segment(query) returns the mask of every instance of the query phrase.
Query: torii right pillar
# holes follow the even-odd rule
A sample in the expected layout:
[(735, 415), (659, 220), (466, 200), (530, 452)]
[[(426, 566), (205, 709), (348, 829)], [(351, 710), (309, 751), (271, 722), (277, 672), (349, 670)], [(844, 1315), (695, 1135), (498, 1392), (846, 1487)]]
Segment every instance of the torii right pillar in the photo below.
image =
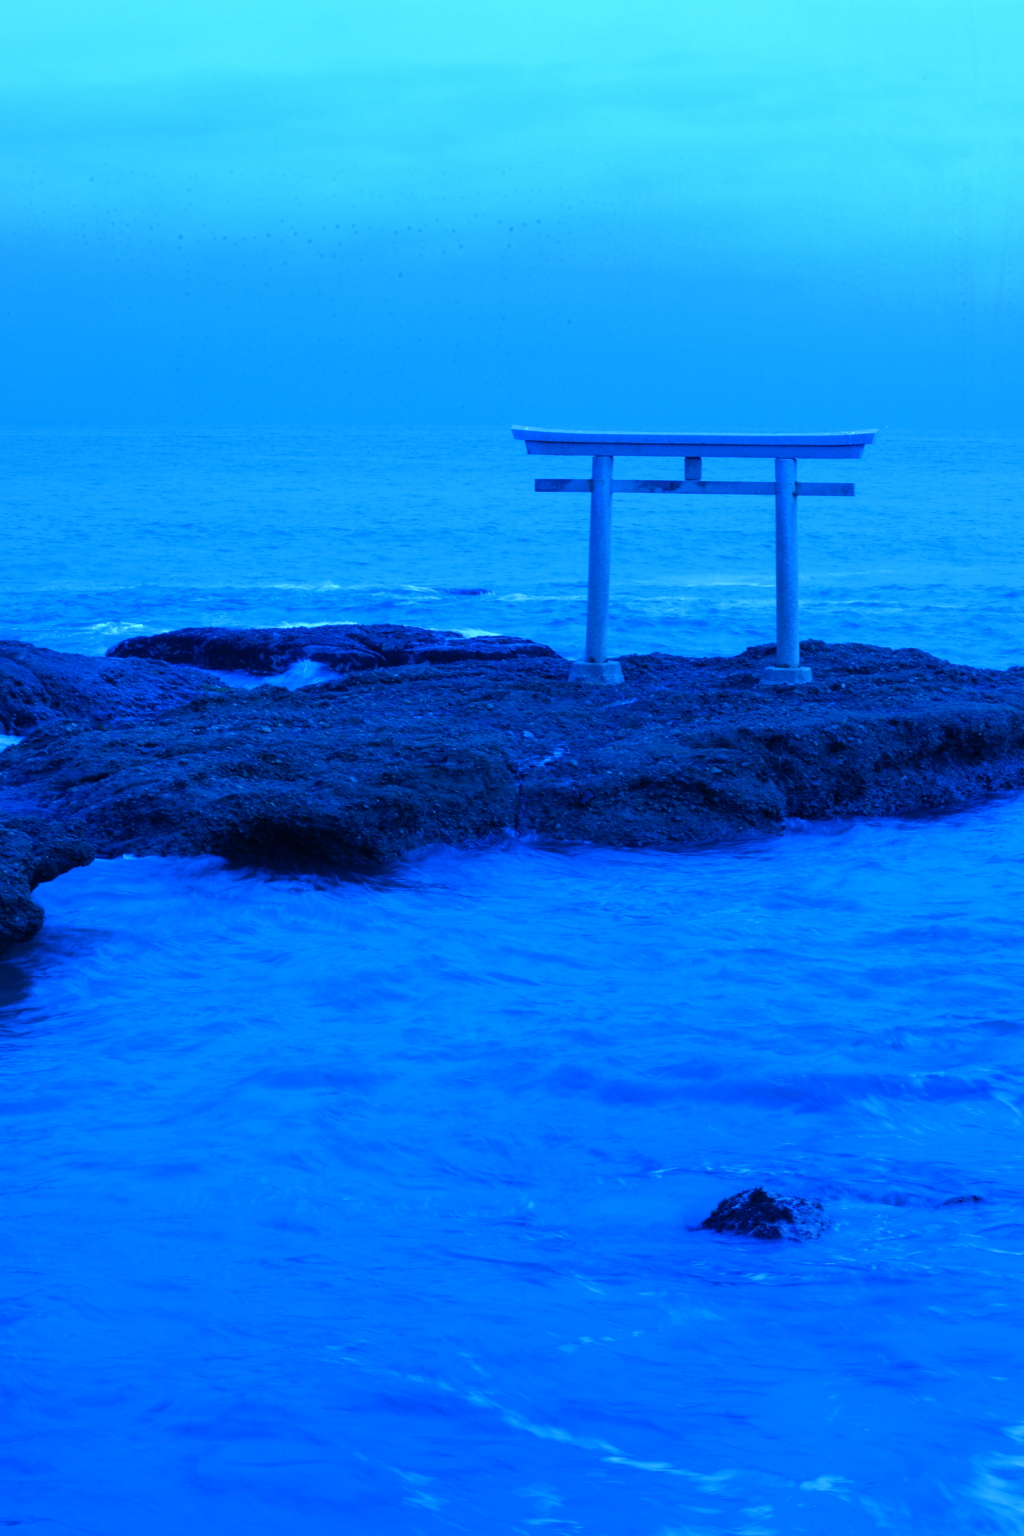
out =
[(766, 666), (760, 680), (762, 684), (775, 686), (811, 683), (813, 679), (812, 669), (800, 664), (799, 617), (799, 577), (797, 523), (797, 459), (779, 457), (775, 462), (776, 579), (776, 649), (775, 664)]

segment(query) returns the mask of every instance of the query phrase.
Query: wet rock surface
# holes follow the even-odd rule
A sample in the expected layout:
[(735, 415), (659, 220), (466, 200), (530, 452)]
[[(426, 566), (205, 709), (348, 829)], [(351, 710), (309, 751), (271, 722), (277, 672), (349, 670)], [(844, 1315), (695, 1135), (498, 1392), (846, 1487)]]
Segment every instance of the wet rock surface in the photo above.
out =
[(820, 1236), (828, 1227), (822, 1204), (797, 1197), (773, 1195), (760, 1186), (724, 1199), (701, 1224), (701, 1229), (752, 1237), (763, 1240), (779, 1240), (804, 1241)]
[(550, 647), (520, 637), (486, 636), (467, 638), (455, 631), (439, 631), (389, 624), (272, 628), (193, 628), (128, 639), (113, 646), (107, 655), (122, 658), (146, 658), (219, 670), (232, 670), (264, 675), (279, 675), (301, 660), (318, 663), (340, 673), (420, 663), (445, 664), (474, 661), (506, 660), (521, 656), (552, 657), (556, 654)]
[(221, 690), (223, 685), (198, 668), (173, 666), (161, 661), (131, 661), (66, 654), (16, 641), (0, 641), (0, 732), (20, 736), (41, 725), (69, 722), (97, 725), (147, 718), (192, 698)]
[(31, 898), (31, 892), (36, 886), (76, 867), (87, 865), (94, 856), (94, 850), (87, 842), (61, 828), (26, 819), (0, 827), (0, 954), (15, 944), (33, 937), (42, 925), (44, 915), (43, 908)]
[[(217, 853), (235, 861), (271, 867), (333, 867), (354, 861), (384, 862), (431, 843), (459, 843), (513, 832), (608, 845), (683, 847), (782, 831), (788, 819), (931, 814), (1024, 786), (1024, 667), (1001, 672), (957, 666), (916, 650), (808, 642), (803, 649), (816, 681), (799, 689), (757, 686), (768, 645), (731, 658), (623, 657), (625, 686), (603, 688), (569, 683), (564, 660), (544, 655), (361, 666), (323, 684), (290, 692), (272, 684), (247, 693), (214, 685), (149, 718), (45, 722), (0, 758), (0, 815), (56, 817), (95, 843), (100, 853)], [(365, 626), (394, 633), (393, 654), (401, 654), (399, 626)], [(246, 652), (246, 667), (267, 666), (268, 656)], [(296, 653), (286, 650), (268, 658), (291, 666)], [(140, 658), (120, 665), (175, 668)], [(226, 653), (212, 639), (209, 654), (220, 664)]]

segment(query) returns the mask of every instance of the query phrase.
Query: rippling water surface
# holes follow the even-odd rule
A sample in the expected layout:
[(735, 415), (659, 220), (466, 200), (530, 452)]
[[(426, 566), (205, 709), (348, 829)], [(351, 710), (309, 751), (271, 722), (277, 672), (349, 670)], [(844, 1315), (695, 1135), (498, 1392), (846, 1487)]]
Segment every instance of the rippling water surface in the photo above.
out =
[[(0, 1521), (89, 1536), (560, 1532), (597, 1536), (789, 1536), (789, 1532), (1024, 1533), (1024, 1215), (1021, 1192), (1024, 802), (1008, 798), (947, 819), (799, 828), (782, 839), (670, 855), (516, 844), (476, 851), (430, 851), (371, 881), (272, 879), (203, 860), (101, 861), (43, 888), (44, 932), (1, 962), (6, 1442), (0, 1454)], [(5, 633), (97, 651), (114, 635), (181, 623), (393, 618), (531, 633), (573, 651), (583, 602), (567, 497), (526, 497), (532, 467), (483, 432), (437, 448), (428, 496), (420, 451), (323, 438), (270, 435), (12, 435), (12, 593)], [(834, 504), (806, 541), (811, 633), (922, 646), (996, 666), (1019, 660), (1017, 580), (1024, 577), (1015, 512), (1021, 445), (977, 437), (941, 462), (923, 438), (880, 448), (864, 502)], [(767, 538), (747, 545), (656, 508), (649, 525), (623, 511), (617, 623), (622, 649), (727, 650), (768, 636)], [(719, 1198), (759, 1182), (822, 1200), (834, 1224), (819, 1242), (763, 1244), (693, 1230)], [(702, 569), (672, 575), (658, 552), (670, 534)], [(871, 538), (850, 539), (851, 504)]]
[[(532, 492), (534, 476), (551, 472), (551, 460), (527, 456), (507, 431), (142, 430), (2, 432), (5, 601), (0, 633), (97, 654), (122, 635), (181, 625), (384, 620), (528, 634), (572, 655), (581, 650), (585, 605), (587, 497)], [(801, 502), (804, 633), (809, 637), (922, 647), (973, 664), (1014, 665), (1024, 654), (1021, 601), (1024, 590), (1024, 438), (997, 434), (882, 433), (862, 461), (838, 461), (826, 474), (856, 482), (857, 497)], [(773, 507), (770, 497), (683, 498), (635, 495), (616, 497), (612, 638), (616, 649), (730, 654), (771, 637), (774, 620)], [(716, 477), (748, 479), (771, 473), (764, 461), (707, 461)], [(643, 460), (644, 474), (678, 477), (679, 460)]]

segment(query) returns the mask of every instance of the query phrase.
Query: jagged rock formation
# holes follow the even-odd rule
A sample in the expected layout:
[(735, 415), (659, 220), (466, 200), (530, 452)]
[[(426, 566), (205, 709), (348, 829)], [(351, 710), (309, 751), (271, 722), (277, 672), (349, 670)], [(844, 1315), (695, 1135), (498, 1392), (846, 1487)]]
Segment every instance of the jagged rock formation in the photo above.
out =
[(0, 759), (0, 809), (74, 819), (103, 852), (216, 853), (254, 864), (390, 859), (428, 843), (468, 841), (509, 830), (623, 846), (679, 846), (782, 831), (787, 817), (914, 814), (952, 808), (1024, 783), (1024, 668), (1000, 674), (949, 665), (919, 652), (811, 644), (817, 682), (800, 691), (758, 688), (758, 664), (767, 646), (733, 658), (625, 657), (625, 688), (589, 689), (568, 683), (565, 662), (546, 657), (369, 668), (293, 693), (270, 685), (248, 693), (217, 688), (146, 721), (126, 725), (41, 727)]
[[(145, 659), (61, 657), (25, 646), (30, 672), (74, 678), (74, 689), (34, 705), (47, 714), (21, 745), (0, 755), (0, 817), (31, 815), (67, 824), (102, 853), (220, 854), (234, 861), (269, 867), (327, 867), (387, 861), (429, 844), (472, 841), (511, 832), (611, 845), (683, 847), (782, 831), (787, 819), (933, 814), (1024, 786), (1024, 668), (998, 672), (952, 665), (918, 651), (811, 642), (803, 647), (816, 672), (813, 686), (782, 690), (757, 686), (766, 645), (732, 658), (624, 657), (624, 688), (586, 688), (568, 682), (566, 662), (552, 656), (508, 655), (462, 662), (389, 664), (385, 658), (405, 654), (398, 631), (376, 662), (295, 692), (271, 685), (247, 693), (224, 687), (193, 667)], [(292, 665), (295, 652), (242, 652), (249, 666)], [(158, 710), (177, 673), (185, 690), (185, 701)], [(75, 704), (72, 720), (54, 718), (61, 697)], [(116, 685), (101, 670), (114, 665), (128, 670)], [(406, 651), (416, 654), (424, 631), (414, 631)], [(225, 660), (219, 639), (207, 654)]]
[(821, 1203), (797, 1197), (772, 1195), (760, 1186), (724, 1199), (700, 1225), (701, 1229), (752, 1237), (763, 1240), (788, 1240), (801, 1241), (820, 1236), (829, 1227)]
[(25, 819), (0, 827), (0, 954), (15, 944), (35, 936), (44, 921), (44, 909), (31, 898), (30, 892), (39, 884), (77, 867), (90, 863), (95, 853), (88, 843), (63, 829)]
[(16, 641), (0, 641), (0, 732), (20, 736), (41, 725), (71, 722), (97, 726), (146, 718), (197, 696), (219, 691), (224, 685), (197, 668), (172, 666), (160, 661), (132, 661), (66, 654)]
[(263, 675), (280, 675), (300, 660), (319, 663), (339, 673), (421, 663), (444, 664), (556, 655), (550, 647), (518, 637), (500, 636), (465, 637), (454, 631), (438, 631), (392, 624), (373, 624), (251, 629), (193, 628), (128, 639), (113, 646), (107, 655), (124, 658), (146, 658), (219, 670), (231, 670)]

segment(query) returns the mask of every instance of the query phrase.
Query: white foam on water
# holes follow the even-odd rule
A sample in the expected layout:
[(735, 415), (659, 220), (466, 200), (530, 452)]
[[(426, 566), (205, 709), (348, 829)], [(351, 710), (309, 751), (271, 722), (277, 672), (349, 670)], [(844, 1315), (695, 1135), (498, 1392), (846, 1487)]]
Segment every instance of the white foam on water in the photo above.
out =
[(230, 686), (248, 691), (267, 686), (274, 686), (292, 690), (337, 679), (342, 673), (321, 663), (304, 658), (295, 662), (283, 672), (271, 674), (255, 674), (247, 672), (210, 669), (212, 673)]
[(975, 1478), (970, 1490), (971, 1497), (985, 1512), (992, 1524), (990, 1528), (1010, 1536), (1024, 1536), (1024, 1456), (1013, 1456), (997, 1453), (979, 1459)]

